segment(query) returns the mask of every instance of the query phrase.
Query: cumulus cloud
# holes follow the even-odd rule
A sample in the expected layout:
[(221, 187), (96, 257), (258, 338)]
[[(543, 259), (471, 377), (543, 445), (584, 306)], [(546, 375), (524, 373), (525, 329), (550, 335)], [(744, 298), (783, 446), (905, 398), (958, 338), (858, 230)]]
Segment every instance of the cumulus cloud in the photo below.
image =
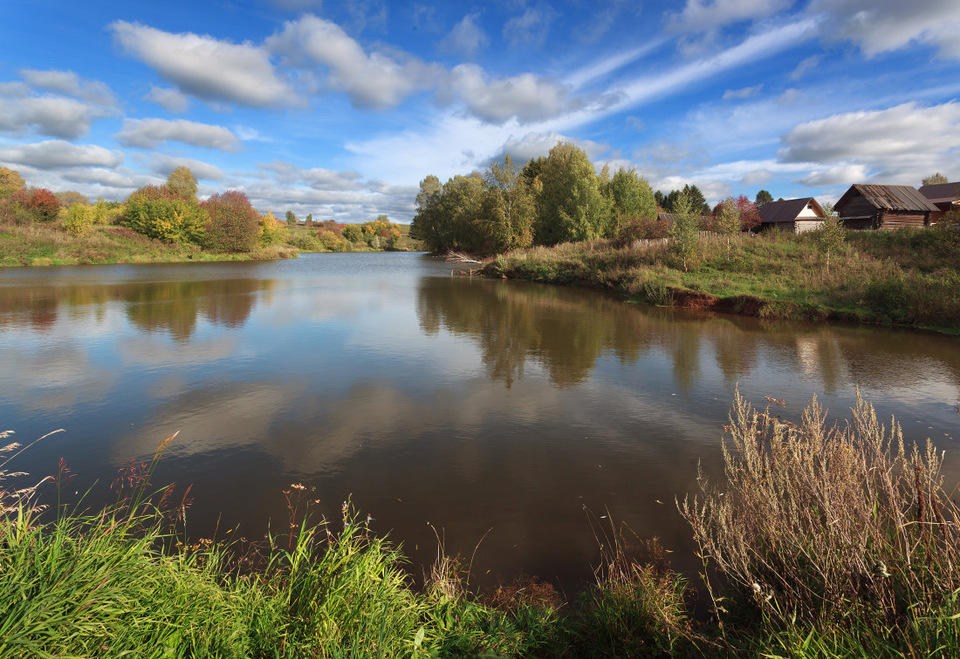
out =
[(0, 132), (19, 134), (29, 131), (48, 136), (70, 139), (81, 137), (87, 133), (93, 121), (107, 115), (103, 111), (75, 99), (52, 96), (16, 95), (0, 90)]
[(847, 185), (868, 180), (869, 170), (864, 164), (849, 164), (814, 170), (807, 175), (794, 182), (813, 187), (843, 185)]
[(671, 29), (681, 32), (711, 32), (728, 24), (767, 17), (790, 6), (792, 0), (687, 0), (682, 11), (668, 16), (667, 23)]
[(97, 145), (77, 145), (61, 140), (49, 140), (41, 142), (4, 147), (0, 147), (0, 162), (17, 165), (25, 165), (39, 169), (80, 166), (96, 166), (110, 168), (115, 167), (123, 161), (123, 155), (116, 151), (112, 151)]
[(77, 74), (71, 71), (26, 69), (21, 71), (22, 78), (35, 88), (56, 92), (83, 100), (96, 105), (109, 106), (116, 106), (116, 98), (108, 86), (102, 82), (81, 79)]
[(960, 59), (960, 41), (956, 38), (960, 30), (960, 4), (955, 0), (916, 0), (910, 3), (899, 0), (812, 0), (809, 11), (827, 16), (823, 38), (830, 41), (849, 40), (857, 44), (868, 57), (898, 49), (912, 42), (923, 43), (937, 48), (941, 56)]
[(543, 79), (531, 74), (523, 74), (507, 78), (489, 79), (480, 67), (472, 64), (460, 64), (451, 71), (448, 88), (445, 93), (454, 95), (462, 99), (470, 112), (479, 118), (492, 123), (501, 123), (512, 118), (524, 123), (542, 120), (568, 111), (576, 106), (576, 102), (572, 99), (566, 86)]
[(151, 84), (150, 90), (144, 97), (145, 99), (163, 107), (171, 112), (178, 113), (185, 113), (189, 106), (189, 101), (188, 97), (175, 88), (159, 87)]
[(156, 154), (150, 157), (149, 161), (149, 165), (152, 171), (164, 177), (168, 176), (172, 171), (178, 167), (188, 167), (198, 179), (213, 180), (219, 181), (225, 178), (223, 171), (214, 165), (193, 159), (167, 156), (167, 155)]
[(182, 119), (170, 120), (152, 118), (150, 119), (126, 119), (122, 129), (115, 137), (123, 145), (151, 149), (167, 141), (175, 141), (197, 146), (235, 152), (241, 146), (236, 136), (227, 127), (190, 121)]
[(549, 6), (543, 4), (532, 7), (528, 7), (523, 14), (513, 17), (504, 25), (502, 33), (504, 39), (514, 46), (541, 46), (545, 41), (549, 31), (551, 23), (556, 14)]
[(509, 155), (516, 163), (524, 163), (532, 159), (547, 155), (552, 148), (561, 142), (571, 142), (583, 149), (591, 159), (595, 159), (609, 150), (609, 146), (589, 140), (575, 139), (556, 132), (545, 132), (541, 133), (531, 132), (519, 137), (510, 137), (502, 146), (498, 153), (490, 160), (500, 160)]
[(356, 107), (379, 109), (396, 105), (413, 92), (431, 87), (442, 70), (438, 66), (427, 64), (402, 52), (392, 56), (378, 52), (368, 53), (337, 24), (311, 15), (306, 15), (294, 21), (285, 22), (282, 30), (267, 39), (265, 45), (270, 51), (285, 56), (288, 62), (295, 65), (314, 64), (327, 68), (327, 86), (346, 92)]
[(441, 41), (437, 47), (443, 52), (462, 55), (466, 57), (474, 57), (478, 51), (484, 49), (489, 44), (489, 39), (484, 31), (476, 22), (480, 14), (466, 14)]
[(269, 106), (290, 105), (297, 101), (295, 93), (278, 75), (265, 49), (246, 42), (239, 44), (218, 40), (210, 36), (190, 33), (170, 33), (136, 23), (117, 21), (108, 26), (123, 49), (141, 60), (184, 92), (206, 100), (231, 102), (252, 106)]
[(726, 90), (722, 96), (723, 100), (742, 99), (750, 98), (759, 94), (763, 87), (763, 83), (756, 85), (734, 90)]
[(782, 137), (784, 148), (778, 153), (781, 159), (788, 162), (806, 161), (821, 162), (833, 162), (845, 160), (869, 160), (935, 152), (960, 146), (960, 103), (947, 103), (926, 108), (911, 102), (884, 110), (852, 112), (800, 124)]
[(355, 189), (360, 187), (362, 177), (360, 173), (352, 170), (333, 170), (321, 168), (313, 168), (303, 169), (284, 161), (272, 161), (274, 162), (258, 165), (261, 170), (272, 173), (277, 181), (287, 184), (300, 183), (319, 190), (336, 190)]

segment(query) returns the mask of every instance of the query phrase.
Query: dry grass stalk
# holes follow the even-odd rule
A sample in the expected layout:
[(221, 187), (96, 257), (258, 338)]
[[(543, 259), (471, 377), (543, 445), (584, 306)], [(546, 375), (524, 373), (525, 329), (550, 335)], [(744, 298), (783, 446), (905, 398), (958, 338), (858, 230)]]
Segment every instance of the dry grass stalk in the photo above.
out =
[(828, 426), (826, 414), (815, 397), (797, 425), (754, 410), (737, 392), (723, 451), (726, 479), (721, 488), (701, 480), (701, 494), (678, 503), (681, 512), (691, 526), (704, 559), (732, 584), (751, 596), (764, 612), (786, 621), (794, 616), (832, 621), (848, 614), (881, 613), (888, 623), (898, 623), (913, 606), (923, 610), (937, 606), (960, 586), (960, 536), (958, 508), (942, 487), (942, 455), (929, 440), (922, 446), (906, 446), (895, 418), (888, 427), (878, 420), (875, 409), (858, 395), (849, 422)]

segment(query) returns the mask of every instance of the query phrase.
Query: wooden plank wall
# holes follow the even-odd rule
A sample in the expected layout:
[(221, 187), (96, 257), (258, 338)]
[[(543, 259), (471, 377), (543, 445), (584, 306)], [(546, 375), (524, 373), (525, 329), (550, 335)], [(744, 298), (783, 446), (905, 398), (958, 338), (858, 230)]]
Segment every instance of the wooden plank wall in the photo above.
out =
[(900, 228), (921, 228), (925, 226), (926, 222), (926, 214), (917, 214), (895, 213), (886, 210), (881, 216), (881, 221), (880, 228), (883, 230), (892, 230)]

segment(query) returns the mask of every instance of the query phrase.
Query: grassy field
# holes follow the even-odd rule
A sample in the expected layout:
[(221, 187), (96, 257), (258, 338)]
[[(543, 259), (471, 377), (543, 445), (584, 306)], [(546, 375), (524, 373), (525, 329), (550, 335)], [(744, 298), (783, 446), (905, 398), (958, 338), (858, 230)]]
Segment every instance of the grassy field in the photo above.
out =
[(832, 253), (825, 252), (813, 234), (797, 235), (776, 232), (730, 236), (702, 234), (696, 256), (683, 265), (674, 255), (668, 241), (640, 241), (621, 247), (607, 240), (562, 244), (552, 248), (538, 247), (500, 255), (486, 263), (482, 270), (486, 275), (606, 289), (641, 302), (667, 306), (682, 306), (768, 317), (818, 320), (829, 319), (933, 328), (950, 332), (960, 331), (960, 237), (939, 230), (922, 229), (887, 232), (845, 232), (845, 241)]
[(124, 227), (114, 226), (94, 226), (85, 235), (75, 236), (52, 224), (31, 223), (20, 225), (0, 225), (0, 267), (125, 263), (146, 263), (203, 261), (261, 260), (294, 257), (297, 250), (288, 246), (274, 245), (243, 254), (227, 254), (204, 251), (194, 244), (176, 245), (149, 238)]
[[(549, 584), (530, 578), (481, 595), (468, 589), (463, 562), (441, 553), (421, 586), (415, 588), (401, 552), (344, 502), (342, 519), (310, 521), (310, 503), (318, 494), (297, 483), (283, 491), (290, 514), (283, 533), (255, 543), (220, 538), (190, 542), (179, 533), (185, 495), (168, 489), (148, 495), (152, 466), (126, 472), (116, 504), (99, 512), (64, 506), (59, 497), (70, 477), (64, 470), (39, 492), (54, 508), (38, 513), (33, 488), (0, 487), (0, 656), (324, 656), (389, 657), (450, 656), (951, 656), (960, 651), (960, 510), (941, 485), (942, 454), (929, 445), (914, 450), (898, 442), (899, 427), (879, 424), (872, 406), (859, 400), (848, 423), (830, 425), (815, 399), (798, 423), (780, 421), (768, 410), (755, 410), (738, 396), (726, 431), (724, 480), (677, 500), (680, 513), (688, 522), (704, 568), (696, 584), (671, 570), (655, 540), (629, 551), (622, 528), (610, 522), (592, 528), (600, 543), (596, 585), (567, 602)], [(707, 611), (695, 615), (697, 592)], [(8, 444), (0, 453), (12, 454), (20, 447)]]

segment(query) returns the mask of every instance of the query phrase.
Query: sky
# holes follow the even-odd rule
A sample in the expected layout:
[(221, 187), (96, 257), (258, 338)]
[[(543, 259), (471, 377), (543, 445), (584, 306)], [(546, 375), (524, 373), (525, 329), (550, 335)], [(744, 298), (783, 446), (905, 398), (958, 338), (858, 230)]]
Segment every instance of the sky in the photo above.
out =
[(479, 3), (386, 2), (382, 0), (225, 0), (152, 3), (32, 0), (0, 0), (0, 164), (18, 170), (30, 185), (120, 201), (142, 185), (160, 183), (175, 166), (186, 165), (199, 177), (201, 197), (228, 189), (243, 190), (259, 210), (359, 223), (383, 214), (403, 223), (413, 218), (418, 182), (430, 174), (445, 178), (483, 168), (506, 154), (521, 162), (544, 154), (562, 139), (582, 146), (598, 168), (632, 168), (663, 192), (694, 182), (710, 201), (766, 189), (776, 197), (812, 196), (831, 202), (855, 181), (915, 185), (935, 171), (960, 179), (960, 0), (683, 0), (676, 2), (497, 0)]

